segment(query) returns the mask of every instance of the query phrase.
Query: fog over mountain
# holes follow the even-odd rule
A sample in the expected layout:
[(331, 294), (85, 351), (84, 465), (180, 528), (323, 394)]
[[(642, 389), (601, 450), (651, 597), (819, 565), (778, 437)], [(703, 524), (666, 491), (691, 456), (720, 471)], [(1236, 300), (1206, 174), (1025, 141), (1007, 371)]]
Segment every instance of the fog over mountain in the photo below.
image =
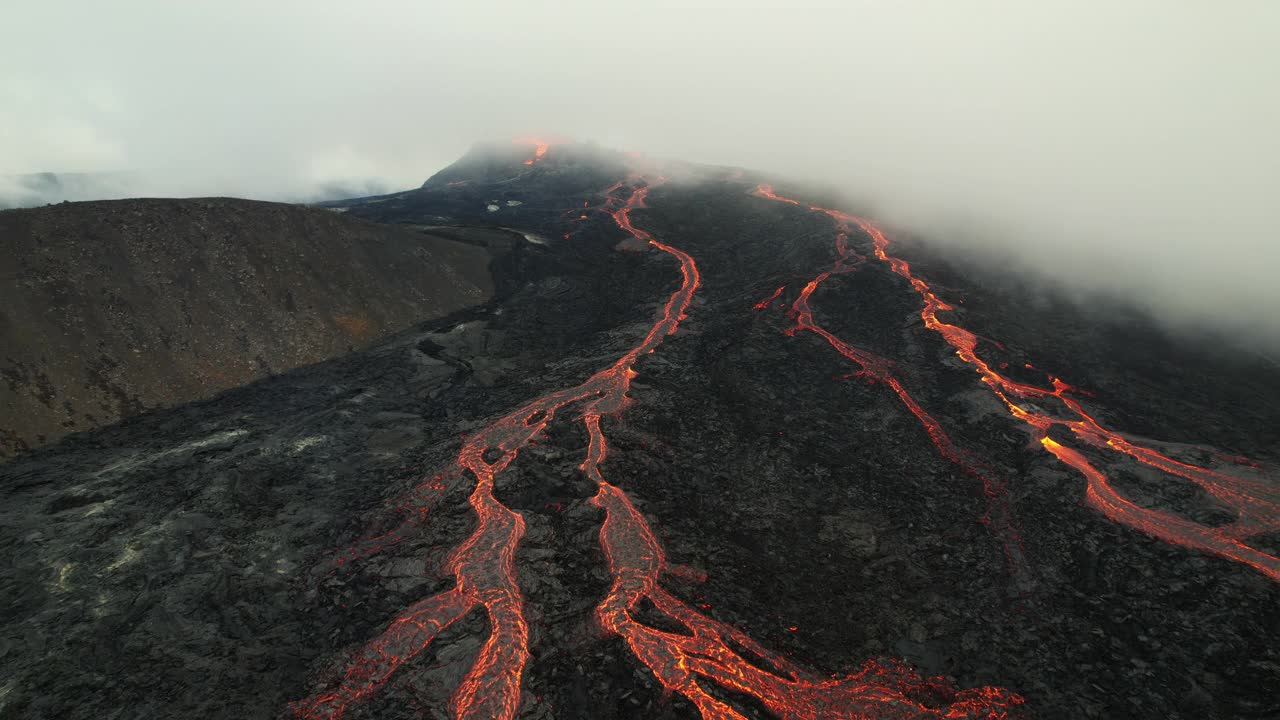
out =
[(1280, 191), (1280, 95), (1273, 88), (1279, 67), (1280, 6), (1267, 2), (993, 2), (687, 3), (304, 2), (181, 4), (144, 0), (99, 4), (51, 0), (8, 8), (0, 41), (0, 173), (124, 173), (144, 179), (128, 189), (138, 195), (233, 195), (269, 199), (313, 199), (334, 182), (414, 187), (479, 139), (531, 135), (567, 137), (693, 161), (745, 166), (832, 185), (889, 226), (918, 231), (963, 253), (1035, 269), (1081, 289), (1120, 293), (1175, 324), (1217, 327), (1272, 349), (1280, 344), (1275, 201)]

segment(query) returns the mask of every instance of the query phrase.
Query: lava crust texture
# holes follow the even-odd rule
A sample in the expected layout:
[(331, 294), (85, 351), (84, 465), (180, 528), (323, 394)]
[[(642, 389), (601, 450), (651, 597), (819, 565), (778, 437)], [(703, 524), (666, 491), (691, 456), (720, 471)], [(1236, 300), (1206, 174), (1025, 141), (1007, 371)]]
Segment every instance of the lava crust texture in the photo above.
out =
[(1280, 516), (1276, 483), (1280, 372), (1208, 346), (1169, 339), (1133, 312), (1093, 313), (950, 262), (824, 199), (735, 170), (655, 164), (593, 148), (528, 140), (476, 150), (413, 191), (341, 204), (351, 216), (448, 232), (448, 226), (510, 228), (526, 239), (493, 259), (493, 301), (414, 328), (370, 349), (65, 440), (0, 466), (5, 551), (0, 717), (405, 718), (1227, 718), (1280, 716)]

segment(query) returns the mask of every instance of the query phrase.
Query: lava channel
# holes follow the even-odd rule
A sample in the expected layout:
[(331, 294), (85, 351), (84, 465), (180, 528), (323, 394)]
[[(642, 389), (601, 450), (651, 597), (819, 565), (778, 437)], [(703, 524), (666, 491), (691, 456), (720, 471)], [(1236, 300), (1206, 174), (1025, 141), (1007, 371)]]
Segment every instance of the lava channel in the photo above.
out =
[[(294, 709), (303, 718), (336, 718), (374, 692), (404, 664), (422, 652), (441, 631), (479, 605), (488, 613), (491, 632), (473, 665), (453, 694), (450, 708), (455, 719), (511, 719), (518, 709), (521, 682), (528, 657), (528, 628), (514, 568), (514, 553), (524, 531), (523, 518), (493, 497), (494, 478), (569, 405), (582, 402), (581, 418), (591, 439), (581, 470), (598, 486), (590, 502), (607, 513), (598, 536), (614, 582), (596, 611), (604, 629), (620, 636), (666, 689), (681, 693), (697, 706), (704, 720), (746, 720), (743, 715), (702, 688), (700, 677), (752, 696), (783, 718), (1004, 718), (1024, 701), (1017, 694), (991, 686), (960, 691), (942, 678), (923, 678), (901, 662), (867, 662), (859, 672), (839, 679), (816, 676), (765, 649), (739, 631), (696, 612), (658, 585), (660, 572), (671, 569), (649, 525), (622, 490), (605, 479), (600, 469), (609, 452), (600, 418), (620, 413), (628, 404), (634, 364), (679, 328), (701, 279), (694, 258), (633, 226), (630, 211), (643, 205), (648, 187), (634, 189), (626, 204), (610, 212), (620, 228), (679, 261), (682, 281), (642, 341), (611, 365), (577, 386), (549, 393), (500, 418), (464, 443), (450, 472), (477, 479), (469, 500), (477, 518), (477, 527), (452, 555), (446, 569), (457, 579), (454, 588), (411, 605), (391, 622), (385, 631), (356, 651), (337, 687), (295, 704)], [(688, 634), (662, 631), (634, 620), (632, 611), (646, 597), (660, 611), (689, 630)]]
[[(599, 488), (591, 502), (607, 512), (598, 537), (612, 574), (612, 588), (597, 609), (597, 617), (606, 631), (621, 636), (635, 656), (650, 669), (665, 689), (680, 693), (696, 706), (704, 720), (746, 720), (746, 716), (708, 691), (701, 681), (711, 681), (724, 688), (751, 696), (778, 716), (790, 720), (885, 718), (1005, 718), (1024, 701), (1017, 694), (992, 686), (960, 691), (942, 678), (923, 678), (903, 663), (868, 661), (858, 673), (841, 678), (819, 677), (769, 651), (737, 629), (699, 613), (658, 585), (661, 573), (674, 570), (645, 518), (620, 488), (608, 482), (600, 470), (609, 450), (599, 420), (623, 409), (632, 372), (628, 362), (627, 371), (613, 391), (589, 402), (582, 415), (589, 437), (587, 456), (580, 468)], [(673, 318), (671, 331), (682, 317), (697, 284), (697, 267), (687, 253), (661, 243), (632, 224), (628, 213), (642, 201), (646, 190), (640, 190), (614, 216), (619, 225), (636, 237), (679, 258), (686, 283), (671, 299), (664, 310), (664, 321)], [(632, 613), (643, 600), (649, 600), (656, 611), (688, 632), (665, 631), (636, 620)], [(651, 335), (634, 353), (651, 351)]]
[[(859, 367), (857, 375), (890, 388), (904, 405), (918, 420), (940, 455), (980, 482), (987, 501), (987, 509), (981, 520), (996, 534), (1002, 544), (1010, 572), (1023, 585), (1029, 582), (1023, 542), (1013, 522), (1006, 484), (997, 473), (971, 453), (957, 446), (935, 418), (918, 403), (894, 374), (892, 363), (885, 358), (856, 347), (833, 334), (815, 320), (810, 304), (812, 294), (832, 276), (852, 272), (866, 260), (849, 245), (850, 223), (857, 222), (857, 218), (837, 211), (815, 206), (807, 206), (811, 210), (827, 214), (835, 223), (835, 249), (837, 257), (831, 268), (820, 273), (804, 285), (788, 311), (795, 324), (783, 331), (790, 337), (804, 331), (816, 334), (838, 353)], [(802, 206), (801, 202), (777, 194), (771, 186), (762, 184), (753, 191), (755, 196)], [(754, 306), (757, 310), (765, 309), (779, 296), (783, 288), (779, 288), (772, 296)]]
[[(1280, 583), (1280, 557), (1249, 545), (1244, 541), (1261, 534), (1280, 532), (1280, 486), (1185, 463), (1129, 439), (1121, 433), (1107, 428), (1085, 410), (1075, 395), (1083, 392), (1050, 374), (1047, 388), (1011, 380), (976, 354), (982, 337), (941, 319), (938, 314), (955, 309), (937, 295), (931, 285), (912, 271), (908, 262), (887, 252), (891, 242), (880, 228), (860, 217), (817, 206), (807, 206), (843, 221), (855, 223), (871, 240), (875, 257), (908, 282), (922, 300), (920, 315), (926, 326), (941, 335), (958, 357), (975, 370), (984, 384), (1000, 399), (1013, 417), (1023, 422), (1043, 448), (1065, 464), (1080, 472), (1087, 479), (1086, 503), (1110, 519), (1175, 545), (1238, 561)], [(1085, 454), (1048, 436), (1049, 429), (1056, 426), (1065, 428), (1088, 447), (1118, 452), (1148, 467), (1189, 480), (1236, 514), (1233, 523), (1214, 527), (1138, 505), (1117, 490), (1107, 475), (1096, 467)], [(1055, 398), (1075, 417), (1058, 417), (1029, 402)], [(763, 185), (756, 194), (800, 205), (796, 200), (778, 196)], [(1231, 457), (1233, 464), (1255, 468), (1259, 466), (1246, 458)]]
[(512, 142), (517, 144), (534, 146), (534, 155), (526, 160), (522, 163), (527, 166), (531, 166), (541, 160), (548, 150), (550, 146), (549, 142), (535, 138), (526, 137), (514, 139)]

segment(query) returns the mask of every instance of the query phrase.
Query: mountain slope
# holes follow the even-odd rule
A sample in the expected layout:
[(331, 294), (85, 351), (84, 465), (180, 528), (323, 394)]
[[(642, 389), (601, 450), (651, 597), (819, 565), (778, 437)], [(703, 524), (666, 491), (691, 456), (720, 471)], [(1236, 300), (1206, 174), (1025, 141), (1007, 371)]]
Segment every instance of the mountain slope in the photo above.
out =
[[(122, 709), (140, 716), (645, 718), (830, 717), (1238, 718), (1277, 713), (1280, 589), (1266, 570), (1166, 531), (1218, 528), (1272, 558), (1280, 551), (1266, 504), (1275, 487), (1276, 372), (1163, 337), (1155, 358), (1124, 338), (1159, 336), (1139, 319), (1100, 319), (1063, 304), (1036, 327), (1023, 298), (980, 286), (921, 247), (909, 248), (912, 273), (956, 307), (932, 316), (900, 264), (876, 257), (876, 234), (844, 215), (772, 198), (746, 173), (674, 166), (629, 168), (615, 155), (587, 170), (558, 162), (556, 146), (387, 198), (349, 205), (348, 214), (413, 225), (443, 214), (519, 228), (542, 242), (520, 244), (494, 262), (495, 297), (485, 305), (421, 325), (365, 351), (69, 439), (0, 467), (0, 543), (14, 562), (4, 577), (4, 717), (98, 717)], [(1146, 408), (1144, 434), (1120, 439), (1224, 477), (1222, 499), (1177, 472), (1161, 472), (1091, 437), (1067, 401), (1109, 430)], [(997, 375), (1043, 393), (1004, 404), (937, 323), (982, 327), (976, 354)], [(1077, 452), (1102, 482), (1064, 462), (1043, 440)], [(1108, 487), (1134, 507), (1118, 516), (1092, 498)], [(1093, 392), (1050, 394), (1053, 375)], [(1248, 420), (1225, 429), (1221, 403)], [(945, 271), (955, 289), (939, 290), (928, 273)]]
[(419, 232), (377, 226), (318, 209), (230, 199), (138, 200), (65, 204), (43, 208), (0, 212), (0, 275), (7, 280), (0, 289), (0, 409), (0, 454), (8, 455), (75, 431), (115, 422), (148, 409), (195, 400), (274, 372), (329, 358), (421, 321), (485, 300), (492, 290), (484, 247)]

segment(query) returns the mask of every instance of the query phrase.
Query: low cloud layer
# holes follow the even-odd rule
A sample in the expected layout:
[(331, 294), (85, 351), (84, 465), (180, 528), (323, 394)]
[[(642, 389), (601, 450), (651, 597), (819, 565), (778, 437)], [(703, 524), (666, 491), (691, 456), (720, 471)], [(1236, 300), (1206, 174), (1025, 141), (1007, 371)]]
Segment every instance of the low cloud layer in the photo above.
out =
[(1217, 326), (1280, 347), (1280, 243), (1276, 242), (1280, 186), (1280, 95), (1273, 86), (1280, 75), (1280, 6), (1272, 2), (844, 2), (804, 6), (791, 3), (588, 3), (258, 2), (175, 3), (158, 0), (88, 3), (53, 0), (9, 9), (0, 48), (0, 172), (128, 172), (148, 195), (226, 194), (293, 200), (335, 182), (413, 187), (480, 139), (547, 133), (690, 160), (743, 166), (834, 184), (893, 226), (924, 232), (963, 251), (979, 248), (1082, 288), (1124, 294), (1174, 324)]

